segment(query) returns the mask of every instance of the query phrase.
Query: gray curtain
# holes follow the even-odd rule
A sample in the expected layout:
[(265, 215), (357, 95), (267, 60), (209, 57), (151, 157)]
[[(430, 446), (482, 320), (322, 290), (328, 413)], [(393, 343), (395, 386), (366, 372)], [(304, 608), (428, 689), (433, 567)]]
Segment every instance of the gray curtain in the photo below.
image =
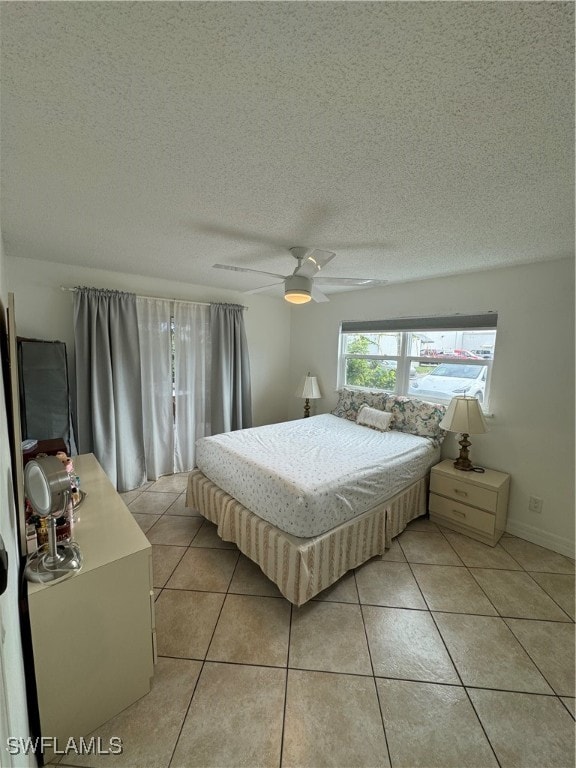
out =
[(238, 305), (226, 304), (210, 304), (211, 362), (211, 433), (215, 434), (245, 428), (252, 426), (252, 418), (250, 368), (243, 314), (244, 308)]
[(86, 288), (78, 288), (74, 296), (78, 443), (80, 453), (93, 452), (113, 484), (122, 492), (139, 487), (146, 479), (143, 430), (139, 340), (135, 294)]

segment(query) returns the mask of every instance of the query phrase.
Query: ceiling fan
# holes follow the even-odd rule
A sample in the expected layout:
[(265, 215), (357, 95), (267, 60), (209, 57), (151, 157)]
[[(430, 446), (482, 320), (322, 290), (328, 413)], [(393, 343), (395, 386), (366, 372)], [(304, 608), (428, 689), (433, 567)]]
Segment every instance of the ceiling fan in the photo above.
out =
[[(335, 252), (299, 246), (294, 246), (289, 249), (292, 255), (298, 262), (293, 272), (288, 275), (282, 275), (265, 271), (222, 264), (213, 264), (214, 268), (261, 274), (277, 278), (284, 283), (284, 297), (288, 302), (296, 304), (306, 303), (312, 300), (319, 302), (329, 302), (328, 297), (316, 285), (352, 286), (371, 287), (383, 285), (388, 281), (374, 279), (326, 277), (317, 276), (318, 272), (336, 256)], [(245, 292), (254, 293), (262, 292), (281, 284), (279, 281), (268, 285)]]

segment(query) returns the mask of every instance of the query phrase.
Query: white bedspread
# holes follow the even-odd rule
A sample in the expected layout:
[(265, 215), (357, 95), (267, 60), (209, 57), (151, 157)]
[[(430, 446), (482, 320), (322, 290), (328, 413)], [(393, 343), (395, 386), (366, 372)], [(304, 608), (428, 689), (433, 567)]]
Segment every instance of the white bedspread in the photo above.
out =
[(440, 451), (429, 439), (395, 431), (379, 432), (331, 414), (325, 414), (304, 419), (226, 433), (198, 439), (196, 455), (197, 467), (212, 481), (260, 517), (286, 532), (299, 537), (312, 537), (323, 533), (386, 500), (426, 474), (430, 467), (439, 461)]

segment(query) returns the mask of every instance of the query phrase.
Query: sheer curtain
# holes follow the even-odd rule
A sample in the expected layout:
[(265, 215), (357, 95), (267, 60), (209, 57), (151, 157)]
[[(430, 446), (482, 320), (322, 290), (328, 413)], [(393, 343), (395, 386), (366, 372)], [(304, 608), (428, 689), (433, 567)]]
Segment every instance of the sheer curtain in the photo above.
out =
[(139, 329), (141, 374), (142, 378), (142, 416), (147, 478), (153, 480), (174, 471), (174, 431), (171, 334), (172, 310), (172, 302), (168, 300), (138, 297), (136, 303)]
[(140, 486), (146, 479), (142, 417), (142, 393), (136, 297), (132, 294), (115, 291), (78, 288), (74, 295), (78, 444), (80, 453), (93, 452), (113, 484), (122, 492)]
[(252, 421), (250, 369), (242, 306), (229, 304), (210, 304), (211, 358), (211, 434), (251, 427)]
[(175, 429), (174, 472), (185, 472), (195, 467), (195, 443), (198, 438), (211, 433), (210, 420), (210, 379), (209, 375), (211, 362), (210, 325), (210, 306), (174, 301), (174, 367), (175, 389)]
[(109, 477), (121, 492), (141, 486), (146, 479), (154, 480), (163, 475), (191, 470), (195, 465), (195, 442), (202, 436), (248, 427), (252, 425), (250, 375), (242, 306), (226, 304), (203, 305), (186, 302), (140, 297), (126, 293), (80, 288), (74, 297), (79, 451), (83, 453), (93, 451)]

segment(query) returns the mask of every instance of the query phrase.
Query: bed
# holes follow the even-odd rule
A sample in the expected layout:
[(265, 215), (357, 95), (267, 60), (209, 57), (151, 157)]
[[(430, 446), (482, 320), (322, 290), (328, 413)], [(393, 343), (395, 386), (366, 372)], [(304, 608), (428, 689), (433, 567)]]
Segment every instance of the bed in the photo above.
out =
[(235, 543), (278, 587), (281, 593), (294, 605), (302, 605), (352, 569), (384, 551), (411, 520), (425, 514), (429, 468), (438, 462), (444, 432), (438, 427), (445, 407), (384, 393), (344, 389), (333, 413), (202, 438), (196, 442), (197, 467), (189, 474), (186, 503), (216, 525), (220, 538)]

